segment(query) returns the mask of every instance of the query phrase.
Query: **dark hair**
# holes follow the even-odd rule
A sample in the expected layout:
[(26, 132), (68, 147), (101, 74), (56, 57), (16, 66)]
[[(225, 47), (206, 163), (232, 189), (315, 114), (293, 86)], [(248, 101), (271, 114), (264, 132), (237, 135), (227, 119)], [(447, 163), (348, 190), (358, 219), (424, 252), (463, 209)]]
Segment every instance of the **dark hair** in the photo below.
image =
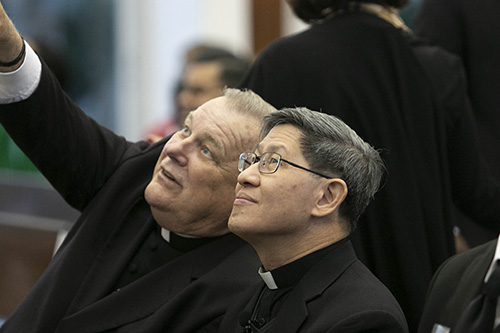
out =
[(238, 58), (233, 59), (222, 59), (218, 61), (221, 66), (220, 79), (223, 84), (228, 87), (233, 88), (238, 87), (240, 82), (250, 67), (250, 62), (244, 59)]
[(188, 56), (187, 62), (199, 62), (212, 61), (227, 58), (233, 58), (237, 57), (230, 51), (224, 48), (208, 45), (200, 44), (192, 47), (188, 52)]
[(196, 55), (194, 55), (190, 61), (190, 63), (206, 63), (211, 62), (219, 64), (221, 69), (219, 78), (223, 85), (232, 88), (236, 88), (250, 67), (251, 63), (250, 60), (237, 56), (228, 50), (213, 46), (203, 46), (198, 50)]
[(229, 50), (217, 46), (199, 45), (191, 49), (191, 56), (188, 62), (192, 64), (213, 62), (220, 65), (220, 76), (219, 78), (223, 85), (229, 88), (237, 88), (243, 77), (250, 68), (251, 63), (250, 59), (238, 56)]
[[(209, 63), (211, 62), (220, 64), (220, 82), (222, 83), (222, 87), (233, 88), (239, 87), (239, 84), (242, 79), (251, 66), (251, 60), (246, 58), (237, 56), (232, 52), (224, 48), (206, 44), (198, 44), (189, 48), (185, 55), (186, 59), (185, 61), (186, 65), (200, 63)], [(174, 88), (174, 95), (176, 96), (182, 91), (182, 80), (179, 79)]]
[(342, 10), (352, 10), (352, 4), (358, 2), (362, 2), (379, 4), (385, 6), (390, 6), (396, 8), (402, 8), (408, 4), (410, 0), (372, 0), (368, 1), (362, 0), (287, 0), (296, 16), (308, 23), (312, 23), (323, 19), (333, 11)]

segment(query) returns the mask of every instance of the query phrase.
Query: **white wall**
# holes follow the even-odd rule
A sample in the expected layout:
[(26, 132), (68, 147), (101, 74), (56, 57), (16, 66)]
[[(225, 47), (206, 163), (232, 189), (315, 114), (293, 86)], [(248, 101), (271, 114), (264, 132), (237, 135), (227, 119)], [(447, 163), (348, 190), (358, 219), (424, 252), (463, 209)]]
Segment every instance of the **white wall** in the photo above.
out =
[(303, 30), (308, 28), (308, 25), (296, 17), (293, 12), (287, 4), (285, 0), (281, 0), (281, 24), (282, 22), (281, 31), (281, 35), (287, 35), (299, 32)]
[(251, 41), (250, 0), (118, 0), (117, 5), (116, 28), (116, 86), (117, 120), (116, 131), (131, 140), (141, 139), (144, 133), (156, 122), (168, 116), (173, 111), (172, 94), (175, 81), (179, 75), (183, 53), (187, 47), (199, 41), (210, 41), (229, 48), (234, 52), (244, 54), (251, 51)]

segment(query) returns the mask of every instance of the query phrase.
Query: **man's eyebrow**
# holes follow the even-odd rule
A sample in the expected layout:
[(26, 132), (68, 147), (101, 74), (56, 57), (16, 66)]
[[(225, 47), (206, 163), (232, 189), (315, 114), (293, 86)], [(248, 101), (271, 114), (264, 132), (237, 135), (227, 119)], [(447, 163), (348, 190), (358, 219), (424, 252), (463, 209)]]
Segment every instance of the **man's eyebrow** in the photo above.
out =
[(184, 123), (185, 123), (189, 122), (187, 121), (192, 122), (192, 116), (193, 118), (192, 112), (194, 111), (190, 111), (186, 117), (184, 121)]
[(209, 134), (205, 134), (201, 136), (202, 141), (207, 141), (213, 145), (218, 152), (224, 152), (224, 148), (222, 144), (212, 136)]
[(267, 147), (266, 151), (261, 151), (262, 149), (260, 142), (259, 145), (258, 143), (255, 150), (257, 153), (257, 151), (262, 153), (269, 152), (277, 152), (280, 150), (286, 152), (288, 151), (286, 147), (282, 144), (269, 144)]

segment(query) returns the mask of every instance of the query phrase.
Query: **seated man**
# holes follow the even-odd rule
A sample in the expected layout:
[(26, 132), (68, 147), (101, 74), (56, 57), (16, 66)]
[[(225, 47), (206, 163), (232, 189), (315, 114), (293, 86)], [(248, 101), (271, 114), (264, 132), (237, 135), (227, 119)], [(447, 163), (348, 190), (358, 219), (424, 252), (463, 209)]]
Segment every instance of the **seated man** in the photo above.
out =
[(406, 320), (398, 303), (385, 286), (357, 259), (348, 237), (355, 227), (357, 220), (377, 190), (383, 173), (383, 164), (378, 152), (365, 142), (351, 129), (336, 117), (301, 108), (280, 110), (264, 117), (263, 139), (254, 152), (246, 152), (240, 155), (238, 185), (229, 224), (230, 230), (250, 243), (256, 250), (262, 262), (259, 272), (263, 281), (250, 290), (245, 300), (230, 307), (223, 320), (221, 332), (272, 332), (408, 332)]
[(235, 194), (238, 156), (241, 152), (256, 147), (263, 114), (276, 110), (255, 94), (232, 89), (222, 96), (205, 103), (187, 117), (183, 129), (172, 136), (153, 145), (142, 142), (132, 143), (104, 128), (88, 117), (64, 93), (49, 70), (19, 35), (0, 5), (0, 90), (0, 122), (15, 141), (69, 204), (81, 211), (81, 215), (38, 282), (27, 297), (1, 328), (0, 332), (154, 332), (158, 331), (173, 332), (218, 331), (219, 323), (231, 300), (255, 282), (253, 271), (258, 269), (259, 262), (252, 247), (228, 231), (227, 224)]
[(428, 292), (426, 303), (418, 331), (422, 333), (446, 333), (450, 332), (457, 333), (487, 333), (500, 331), (500, 312), (496, 310), (499, 304), (498, 300), (500, 293), (500, 269), (499, 265), (500, 255), (500, 247), (496, 239), (452, 257), (442, 264), (432, 279)]

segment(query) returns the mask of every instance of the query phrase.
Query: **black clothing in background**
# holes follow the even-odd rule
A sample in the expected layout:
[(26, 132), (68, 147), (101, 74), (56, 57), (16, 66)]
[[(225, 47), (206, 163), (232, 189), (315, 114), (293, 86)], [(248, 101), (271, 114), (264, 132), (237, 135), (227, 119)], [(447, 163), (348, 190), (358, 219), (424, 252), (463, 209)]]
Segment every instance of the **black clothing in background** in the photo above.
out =
[[(479, 148), (491, 172), (497, 181), (500, 181), (500, 74), (500, 15), (500, 1), (494, 0), (423, 0), (414, 27), (415, 34), (423, 38), (431, 44), (437, 45), (457, 55), (462, 59), (467, 77), (468, 91), (471, 102), (479, 139)], [(464, 219), (459, 224), (466, 239), (471, 247), (497, 237), (495, 233), (471, 224), (468, 220)]]
[(419, 333), (427, 333), (432, 332), (433, 326), (437, 324), (450, 328), (452, 333), (469, 304), (480, 291), (486, 275), (494, 258), (497, 240), (493, 240), (482, 245), (458, 255), (452, 257), (441, 265), (431, 281), (424, 311), (419, 327)]
[(424, 38), (430, 43), (440, 46), (461, 57), (467, 74), (468, 90), (477, 127), (482, 151), (494, 176), (500, 181), (500, 133), (498, 129), (500, 125), (500, 61), (500, 22), (499, 18), (500, 8), (500, 2), (495, 0), (472, 1), (468, 0), (423, 0), (415, 27), (415, 34)]
[(453, 201), (457, 201), (466, 213), (484, 225), (494, 230), (500, 230), (500, 190), (490, 182), (479, 159), (472, 115), (468, 107), (461, 64), (457, 58), (440, 49), (428, 47), (378, 17), (365, 13), (358, 12), (340, 15), (299, 34), (277, 40), (261, 53), (242, 85), (253, 90), (277, 108), (303, 106), (338, 116), (377, 149), (381, 149), (387, 168), (387, 179), (360, 220), (358, 229), (352, 236), (353, 245), (359, 257), (392, 292), (403, 308), (411, 331), (416, 330), (423, 306), (428, 284), (433, 274), (442, 262), (455, 253), (453, 234)]

